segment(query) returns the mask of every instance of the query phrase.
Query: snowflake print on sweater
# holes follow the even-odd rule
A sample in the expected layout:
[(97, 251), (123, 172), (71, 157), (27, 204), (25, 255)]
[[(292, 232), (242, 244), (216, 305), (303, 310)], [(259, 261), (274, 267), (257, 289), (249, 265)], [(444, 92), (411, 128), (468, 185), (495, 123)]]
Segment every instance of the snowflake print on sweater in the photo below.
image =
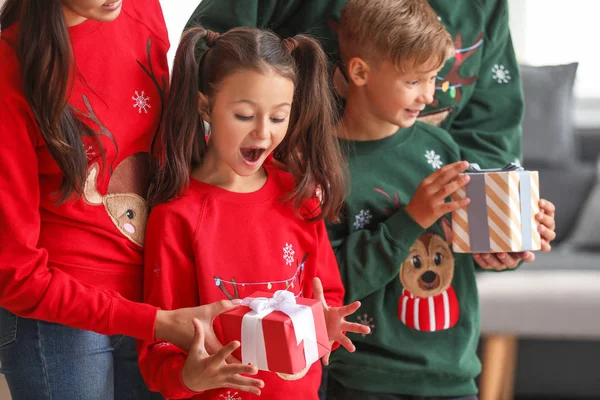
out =
[(368, 225), (371, 220), (372, 216), (371, 211), (367, 209), (365, 210), (360, 210), (359, 215), (358, 213), (355, 217), (355, 221), (353, 225), (355, 229), (362, 229), (367, 225)]
[(507, 83), (512, 79), (510, 75), (510, 71), (503, 66), (505, 65), (501, 65), (495, 64), (493, 68), (492, 69), (492, 78), (501, 84), (506, 83)]
[(292, 265), (292, 264), (294, 260), (294, 256), (295, 252), (292, 245), (286, 242), (286, 243), (282, 250), (283, 250), (283, 258), (288, 266)]
[(138, 91), (135, 91), (135, 96), (132, 96), (132, 100), (136, 101), (133, 105), (134, 108), (137, 108), (139, 113), (142, 113), (142, 111), (147, 114), (148, 113), (147, 109), (152, 107), (149, 103), (150, 97), (145, 95), (145, 92), (142, 90), (141, 94), (138, 93)]
[[(373, 317), (371, 317), (367, 314), (366, 313), (362, 315), (358, 315), (356, 322), (363, 325), (369, 326), (371, 329), (371, 334), (375, 327)], [(367, 335), (365, 334), (361, 334), (361, 336), (365, 337)]]
[(220, 394), (219, 399), (228, 400), (242, 400), (242, 397), (238, 397), (238, 392), (231, 393), (231, 391), (227, 391), (227, 393), (225, 394)]
[(427, 150), (424, 156), (426, 157), (427, 163), (431, 165), (434, 169), (439, 169), (444, 164), (441, 160), (439, 155), (433, 150)]

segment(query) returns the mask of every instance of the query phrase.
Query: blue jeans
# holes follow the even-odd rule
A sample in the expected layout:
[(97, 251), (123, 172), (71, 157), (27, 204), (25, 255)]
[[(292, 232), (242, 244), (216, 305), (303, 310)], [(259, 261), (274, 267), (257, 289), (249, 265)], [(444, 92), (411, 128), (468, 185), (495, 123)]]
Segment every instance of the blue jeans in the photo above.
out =
[(163, 399), (160, 395), (149, 391), (142, 379), (138, 365), (135, 339), (120, 335), (108, 336), (42, 321), (18, 317), (4, 309), (0, 308), (0, 373), (4, 374), (13, 400), (23, 400), (27, 399), (44, 400), (58, 399), (65, 400), (154, 400)]

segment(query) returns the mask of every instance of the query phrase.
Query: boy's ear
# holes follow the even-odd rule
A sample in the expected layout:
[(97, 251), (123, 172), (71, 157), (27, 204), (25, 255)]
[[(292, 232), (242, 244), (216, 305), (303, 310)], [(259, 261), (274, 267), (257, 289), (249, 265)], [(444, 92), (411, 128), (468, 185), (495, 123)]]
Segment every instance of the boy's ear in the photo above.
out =
[(364, 59), (358, 57), (354, 57), (349, 60), (348, 65), (348, 76), (353, 85), (360, 86), (364, 86), (368, 81), (369, 74), (370, 70), (369, 66)]
[(199, 92), (198, 93), (198, 110), (204, 121), (205, 121), (210, 124), (209, 105), (208, 99), (207, 98), (203, 93)]

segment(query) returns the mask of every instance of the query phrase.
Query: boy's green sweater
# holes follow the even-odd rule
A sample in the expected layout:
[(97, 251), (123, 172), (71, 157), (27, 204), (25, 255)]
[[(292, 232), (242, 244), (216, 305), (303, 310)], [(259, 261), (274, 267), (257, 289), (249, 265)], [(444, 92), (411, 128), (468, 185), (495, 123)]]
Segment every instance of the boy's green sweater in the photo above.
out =
[(351, 335), (357, 349), (354, 354), (341, 349), (332, 354), (330, 370), (334, 378), (347, 387), (366, 391), (394, 393), (419, 396), (468, 396), (477, 392), (474, 380), (481, 370), (476, 351), (479, 334), (479, 307), (473, 258), (468, 254), (453, 254), (445, 238), (450, 226), (443, 227), (448, 221), (443, 219), (426, 231), (407, 214), (404, 207), (409, 202), (421, 181), (443, 165), (459, 160), (459, 149), (446, 131), (417, 121), (414, 127), (401, 130), (387, 138), (375, 141), (340, 141), (347, 154), (351, 179), (350, 193), (345, 203), (341, 223), (328, 226), (331, 241), (336, 253), (346, 290), (346, 302), (361, 300), (362, 306), (352, 320), (371, 325), (372, 335)]
[[(429, 0), (430, 4), (454, 39), (457, 50), (456, 57), (449, 60), (439, 75), (434, 104), (426, 108), (424, 114), (446, 109), (452, 110), (440, 126), (449, 132), (461, 149), (461, 158), (485, 168), (500, 167), (521, 158), (521, 124), (523, 109), (523, 101), (518, 68), (508, 27), (508, 0)], [(271, 29), (283, 38), (306, 32), (318, 39), (333, 60), (337, 60), (337, 40), (336, 31), (341, 9), (347, 0), (202, 0), (192, 16), (187, 26), (201, 25), (209, 29), (222, 32), (237, 26), (251, 26)]]

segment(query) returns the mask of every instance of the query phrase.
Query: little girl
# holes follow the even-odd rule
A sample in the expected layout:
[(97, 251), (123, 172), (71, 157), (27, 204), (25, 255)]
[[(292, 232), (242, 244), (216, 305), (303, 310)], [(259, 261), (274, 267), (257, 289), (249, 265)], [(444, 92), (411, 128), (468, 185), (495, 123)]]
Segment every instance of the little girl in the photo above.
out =
[[(258, 291), (289, 290), (297, 296), (320, 299), (323, 303), (329, 338), (354, 352), (353, 344), (342, 332), (369, 333), (369, 327), (345, 322), (343, 318), (359, 308), (359, 302), (341, 308), (344, 292), (335, 258), (322, 220), (335, 218), (345, 194), (343, 164), (339, 149), (332, 134), (334, 107), (328, 82), (326, 56), (314, 39), (303, 36), (282, 40), (271, 32), (254, 28), (236, 28), (222, 35), (195, 27), (183, 37), (175, 58), (172, 86), (166, 110), (162, 136), (163, 162), (150, 193), (152, 209), (147, 229), (145, 261), (145, 300), (164, 309), (196, 306), (228, 299), (241, 299)], [(211, 321), (194, 320), (196, 339), (188, 354), (168, 342), (143, 342), (140, 347), (140, 365), (148, 386), (169, 398), (222, 399), (280, 398), (317, 399), (321, 375), (320, 362), (294, 376), (256, 370), (256, 366), (236, 364), (231, 354), (240, 344), (234, 341), (209, 358), (203, 343), (215, 335), (222, 341), (223, 333), (218, 318), (212, 327)], [(209, 49), (198, 57), (196, 51), (201, 39)], [(210, 140), (206, 140), (203, 119), (211, 125)], [(256, 374), (256, 379), (239, 374)]]

